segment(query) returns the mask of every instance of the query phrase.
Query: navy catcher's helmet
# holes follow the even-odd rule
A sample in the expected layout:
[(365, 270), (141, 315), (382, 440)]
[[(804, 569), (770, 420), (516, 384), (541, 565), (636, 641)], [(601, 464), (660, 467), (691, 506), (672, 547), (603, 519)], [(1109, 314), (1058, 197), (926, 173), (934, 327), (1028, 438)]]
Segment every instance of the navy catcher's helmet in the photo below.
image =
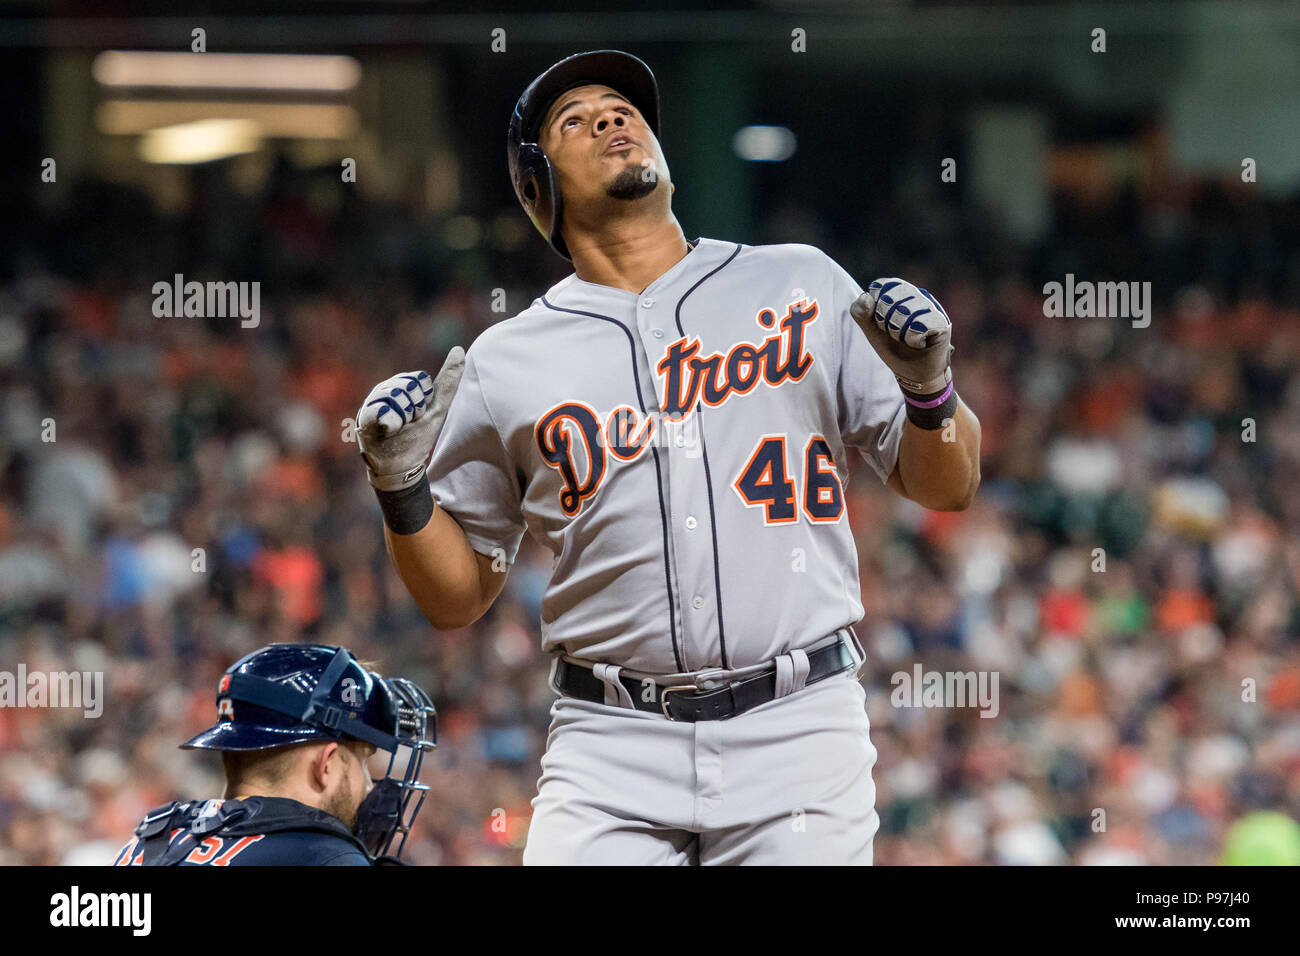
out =
[(659, 111), (657, 83), (649, 67), (637, 57), (614, 49), (574, 54), (558, 62), (535, 79), (521, 96), (512, 115), (508, 130), (508, 160), (511, 178), (517, 197), (535, 226), (548, 241), (554, 250), (566, 259), (571, 258), (561, 235), (563, 204), (552, 165), (539, 144), (541, 125), (548, 110), (562, 93), (581, 85), (602, 84), (615, 89), (638, 109), (655, 136), (659, 137)]
[[(403, 835), (395, 856), (400, 856), (402, 846), (429, 787), (417, 781), (424, 753), (436, 747), (436, 711), (429, 697), (417, 684), (402, 678), (387, 678), (364, 668), (346, 648), (320, 645), (283, 643), (269, 645), (240, 659), (224, 673), (217, 688), (218, 724), (181, 745), (185, 749), (250, 751), (271, 749), (318, 740), (338, 740), (345, 736), (370, 743), (390, 755), (385, 776), (374, 780), (375, 786), (358, 810), (355, 831), (375, 858), (385, 855), (397, 832)], [(405, 760), (399, 776), (394, 776), (399, 754), (405, 751)]]

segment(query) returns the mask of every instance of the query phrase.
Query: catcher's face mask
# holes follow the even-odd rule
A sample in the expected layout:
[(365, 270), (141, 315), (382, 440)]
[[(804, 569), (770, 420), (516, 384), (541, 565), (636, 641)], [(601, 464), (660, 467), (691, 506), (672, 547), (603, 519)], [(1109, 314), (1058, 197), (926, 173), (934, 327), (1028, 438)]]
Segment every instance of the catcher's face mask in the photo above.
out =
[[(384, 777), (373, 779), (374, 787), (359, 806), (353, 831), (372, 858), (395, 862), (399, 861), (408, 834), (430, 788), (418, 780), (424, 753), (436, 747), (436, 711), (429, 696), (417, 685), (403, 678), (384, 678), (372, 673), (379, 710), (377, 715), (382, 726), (392, 728), (390, 733), (374, 732), (363, 737), (390, 754)], [(401, 838), (395, 851), (390, 854), (391, 845), (399, 833)]]

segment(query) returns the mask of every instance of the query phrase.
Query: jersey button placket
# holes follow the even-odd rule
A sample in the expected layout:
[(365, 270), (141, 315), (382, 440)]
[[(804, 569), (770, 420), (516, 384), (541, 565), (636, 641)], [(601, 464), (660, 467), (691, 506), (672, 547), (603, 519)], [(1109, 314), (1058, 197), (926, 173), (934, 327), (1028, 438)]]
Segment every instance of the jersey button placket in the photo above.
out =
[[(650, 371), (650, 383), (647, 389), (647, 411), (653, 415), (661, 411), (657, 379), (654, 370), (663, 353), (664, 329), (660, 326), (664, 317), (654, 310), (656, 300), (652, 296), (638, 300), (638, 307), (630, 317), (637, 329)], [(677, 521), (674, 504), (678, 496), (674, 491), (675, 484), (680, 486), (680, 475), (675, 483), (673, 456), (667, 453), (673, 447), (670, 433), (676, 430), (676, 425), (660, 419), (655, 429), (663, 435), (653, 440), (660, 448), (664, 466), (662, 478), (671, 530)], [(678, 533), (671, 533), (674, 540), (673, 571), (672, 575), (674, 596), (679, 611), (684, 612), (687, 604), (695, 602), (680, 595), (680, 582), (688, 579), (683, 577), (683, 568), (690, 568), (693, 562), (682, 553), (682, 540)], [(684, 665), (689, 669), (698, 659), (698, 654), (688, 646), (690, 629), (684, 614), (679, 619), (681, 628), (680, 639)], [(684, 439), (678, 433), (675, 444), (679, 446), (684, 445)]]
[[(683, 650), (688, 669), (716, 655), (714, 632), (713, 566), (710, 535), (700, 535), (700, 509), (708, 506), (704, 472), (698, 451), (698, 438), (692, 436), (698, 424), (689, 420), (693, 413), (683, 422), (661, 422), (667, 466), (666, 483), (669, 489), (669, 508), (673, 518), (674, 560), (678, 582), (693, 582), (698, 591), (689, 592), (683, 603), (689, 606), (691, 620), (683, 620)], [(664, 354), (665, 341), (676, 336), (673, 299), (669, 296), (647, 297), (639, 299), (638, 327), (653, 371)], [(654, 375), (656, 396), (662, 384), (661, 379)]]

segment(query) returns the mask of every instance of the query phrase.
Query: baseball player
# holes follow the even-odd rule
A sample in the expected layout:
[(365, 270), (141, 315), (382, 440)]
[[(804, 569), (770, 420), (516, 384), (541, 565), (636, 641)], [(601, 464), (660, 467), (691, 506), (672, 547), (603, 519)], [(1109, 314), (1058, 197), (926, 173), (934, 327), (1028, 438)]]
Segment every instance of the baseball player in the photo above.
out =
[(854, 541), (845, 512), (844, 487), (852, 448), (891, 489), (931, 509), (963, 510), (978, 488), (979, 423), (953, 390), (949, 318), (932, 294), (900, 279), (878, 279), (865, 291), (825, 253), (806, 245), (753, 246), (707, 238), (687, 241), (671, 209), (672, 179), (661, 148), (657, 82), (644, 62), (620, 51), (598, 51), (567, 57), (539, 76), (520, 98), (508, 127), (508, 161), (518, 199), (553, 250), (573, 263), (574, 271), (517, 315), (483, 332), (467, 353), (454, 348), (436, 379), (421, 371), (397, 375), (374, 388), (358, 412), (359, 445), (383, 512), (390, 555), (414, 599), (435, 628), (462, 628), (480, 617), (498, 596), (526, 529), (555, 556), (540, 621), (556, 699), (524, 856), (525, 864), (870, 863), (877, 824), (871, 770), (875, 760), (858, 672), (864, 656), (850, 627), (863, 616)]
[[(365, 668), (343, 647), (275, 643), (240, 659), (225, 672), (217, 687), (218, 723), (181, 747), (221, 751), (227, 780), (225, 800), (174, 802), (151, 811), (135, 830), (135, 837), (119, 854), (114, 865), (236, 865), (355, 866), (397, 862), (428, 787), (417, 782), (424, 752), (434, 748), (435, 709), (425, 692), (407, 679), (383, 677)], [(391, 754), (385, 776), (372, 782), (366, 761), (380, 749)], [(398, 833), (403, 835), (394, 855), (386, 855)], [(401, 752), (405, 765), (395, 777)]]

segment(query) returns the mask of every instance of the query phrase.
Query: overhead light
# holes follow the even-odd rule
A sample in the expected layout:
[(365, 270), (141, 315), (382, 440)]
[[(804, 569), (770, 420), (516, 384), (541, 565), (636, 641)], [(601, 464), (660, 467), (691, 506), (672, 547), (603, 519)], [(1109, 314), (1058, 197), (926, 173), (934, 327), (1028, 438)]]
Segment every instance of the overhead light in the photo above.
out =
[(95, 57), (91, 73), (100, 84), (111, 87), (197, 88), (329, 92), (341, 93), (355, 88), (360, 81), (361, 67), (357, 60), (349, 56), (336, 55), (191, 53), (132, 51), (106, 51)]
[(738, 129), (733, 138), (733, 149), (742, 160), (757, 162), (778, 162), (787, 160), (793, 155), (797, 147), (796, 135), (788, 128), (780, 126), (751, 125)]
[(266, 137), (320, 139), (343, 139), (354, 134), (358, 124), (357, 111), (352, 107), (338, 104), (223, 102), (167, 100), (110, 100), (99, 105), (95, 113), (98, 130), (108, 135), (128, 135), (141, 134), (153, 129), (208, 120), (246, 120), (255, 123), (261, 135)]
[(250, 120), (232, 119), (208, 119), (150, 130), (144, 134), (140, 144), (140, 156), (146, 162), (162, 164), (196, 164), (251, 152), (261, 145), (258, 125)]

